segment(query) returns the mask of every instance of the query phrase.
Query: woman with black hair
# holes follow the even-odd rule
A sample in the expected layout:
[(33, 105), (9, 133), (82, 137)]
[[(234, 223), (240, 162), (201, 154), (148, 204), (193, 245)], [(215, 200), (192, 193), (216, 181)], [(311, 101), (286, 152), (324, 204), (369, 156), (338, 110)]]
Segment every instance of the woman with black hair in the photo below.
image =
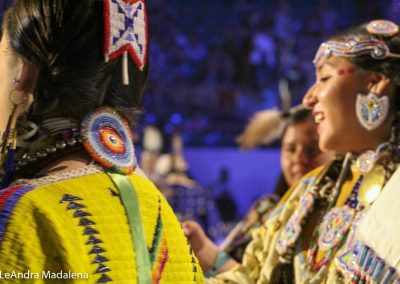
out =
[(5, 14), (0, 48), (1, 100), (0, 126), (3, 134), (0, 157), (2, 186), (9, 186), (0, 191), (0, 269), (2, 277), (7, 277), (7, 283), (46, 283), (58, 280), (68, 283), (179, 283), (204, 282), (201, 270), (175, 216), (165, 199), (148, 179), (142, 175), (136, 164), (131, 131), (139, 112), (142, 91), (147, 78), (147, 55), (148, 41), (145, 1), (93, 0), (16, 0)]
[[(377, 211), (374, 202), (381, 203), (380, 191), (385, 197), (385, 184), (395, 186), (397, 178), (392, 176), (399, 163), (399, 137), (400, 34), (398, 25), (386, 20), (376, 20), (345, 31), (322, 43), (315, 57), (316, 80), (303, 99), (303, 105), (311, 110), (318, 127), (320, 150), (334, 153), (338, 159), (309, 173), (283, 197), (262, 227), (253, 234), (253, 241), (247, 246), (243, 261), (233, 269), (207, 281), (211, 283), (392, 283), (400, 282), (397, 248), (399, 231), (395, 221), (392, 226), (363, 222), (362, 231), (356, 234), (357, 230), (365, 215)], [(381, 227), (388, 228), (389, 236), (375, 234), (372, 248), (368, 243), (368, 231), (386, 232)], [(392, 221), (394, 206), (386, 208), (381, 204), (380, 220), (390, 216)], [(379, 243), (379, 238), (392, 240), (387, 243)]]

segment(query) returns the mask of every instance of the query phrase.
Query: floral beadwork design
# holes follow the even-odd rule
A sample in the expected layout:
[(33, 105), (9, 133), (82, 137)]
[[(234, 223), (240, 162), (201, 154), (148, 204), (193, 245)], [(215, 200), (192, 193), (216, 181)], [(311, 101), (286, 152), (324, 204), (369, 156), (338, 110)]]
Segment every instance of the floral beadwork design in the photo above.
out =
[(344, 207), (335, 208), (330, 211), (324, 218), (322, 223), (320, 226), (320, 231), (318, 240), (318, 244), (320, 248), (325, 250), (329, 250), (337, 246), (342, 242), (343, 238), (347, 233), (352, 223), (355, 213), (355, 209), (348, 206), (342, 206)]
[(291, 247), (295, 244), (299, 237), (301, 233), (302, 229), (302, 224), (305, 220), (305, 218), (313, 208), (315, 200), (315, 198), (311, 192), (306, 192), (300, 200), (297, 208), (289, 220), (279, 237), (276, 248), (280, 255), (284, 255), (289, 247)]

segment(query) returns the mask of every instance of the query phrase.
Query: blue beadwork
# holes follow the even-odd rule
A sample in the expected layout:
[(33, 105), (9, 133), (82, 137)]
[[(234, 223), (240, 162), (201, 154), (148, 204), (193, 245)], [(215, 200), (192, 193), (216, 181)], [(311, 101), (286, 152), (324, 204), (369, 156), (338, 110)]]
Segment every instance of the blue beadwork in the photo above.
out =
[(352, 208), (354, 208), (355, 209), (358, 205), (358, 191), (360, 187), (364, 177), (364, 175), (361, 175), (354, 186), (351, 193), (349, 197), (346, 201), (345, 204), (346, 204)]

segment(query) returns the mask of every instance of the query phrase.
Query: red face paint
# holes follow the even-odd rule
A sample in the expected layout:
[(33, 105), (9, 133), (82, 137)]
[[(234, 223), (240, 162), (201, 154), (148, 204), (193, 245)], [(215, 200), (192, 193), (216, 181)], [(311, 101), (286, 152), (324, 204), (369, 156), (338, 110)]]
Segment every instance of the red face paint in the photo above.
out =
[(337, 74), (341, 76), (345, 75), (346, 71), (343, 69), (339, 69), (337, 72)]

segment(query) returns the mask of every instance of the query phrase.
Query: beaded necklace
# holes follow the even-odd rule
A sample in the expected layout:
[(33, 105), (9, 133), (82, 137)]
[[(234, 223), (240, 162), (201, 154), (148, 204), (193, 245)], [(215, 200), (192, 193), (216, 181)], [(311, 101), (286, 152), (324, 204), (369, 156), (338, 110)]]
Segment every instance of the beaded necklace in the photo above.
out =
[(41, 128), (43, 132), (47, 132), (49, 134), (39, 138), (35, 144), (34, 150), (27, 151), (23, 149), (17, 155), (15, 171), (16, 171), (16, 176), (21, 177), (30, 177), (51, 163), (66, 155), (78, 152), (83, 151), (82, 140), (79, 129), (74, 127), (69, 129), (55, 129)]
[(317, 203), (321, 202), (326, 203), (324, 207), (326, 209), (321, 213), (326, 213), (331, 208), (331, 204), (335, 204), (337, 198), (341, 188), (349, 172), (351, 161), (351, 155), (347, 154), (343, 162), (337, 159), (330, 165), (317, 177), (312, 186), (302, 197), (299, 201), (299, 205), (292, 215), (283, 229), (278, 239), (276, 249), (280, 257), (279, 259), (281, 263), (292, 263), (294, 256), (295, 247), (311, 214), (315, 209)]
[[(317, 226), (311, 239), (311, 245), (307, 255), (309, 270), (313, 272), (317, 272), (324, 266), (328, 265), (336, 251), (341, 245), (345, 239), (353, 221), (357, 211), (359, 210), (358, 205), (358, 191), (363, 180), (364, 176), (362, 174), (358, 179), (352, 190), (350, 195), (342, 207), (332, 209), (326, 214), (322, 214), (318, 222), (319, 226)], [(320, 248), (327, 251), (325, 255), (321, 260), (317, 262), (317, 255)]]
[[(280, 263), (292, 263), (295, 252), (295, 247), (311, 214), (315, 209), (317, 205), (323, 209), (311, 239), (310, 247), (307, 253), (307, 263), (302, 266), (306, 273), (306, 280), (315, 281), (321, 280), (328, 271), (329, 263), (346, 240), (353, 223), (359, 214), (364, 209), (364, 205), (358, 201), (359, 190), (364, 180), (364, 175), (360, 175), (344, 205), (338, 208), (334, 208), (338, 197), (342, 187), (349, 174), (352, 161), (352, 155), (347, 155), (344, 161), (337, 179), (332, 174), (332, 168), (336, 167), (334, 163), (315, 181), (313, 186), (305, 193), (299, 202), (299, 205), (292, 215), (282, 232), (279, 238), (276, 248), (280, 256)], [(323, 250), (327, 252), (322, 259), (317, 261), (318, 250)], [(333, 185), (332, 180), (338, 180)]]

